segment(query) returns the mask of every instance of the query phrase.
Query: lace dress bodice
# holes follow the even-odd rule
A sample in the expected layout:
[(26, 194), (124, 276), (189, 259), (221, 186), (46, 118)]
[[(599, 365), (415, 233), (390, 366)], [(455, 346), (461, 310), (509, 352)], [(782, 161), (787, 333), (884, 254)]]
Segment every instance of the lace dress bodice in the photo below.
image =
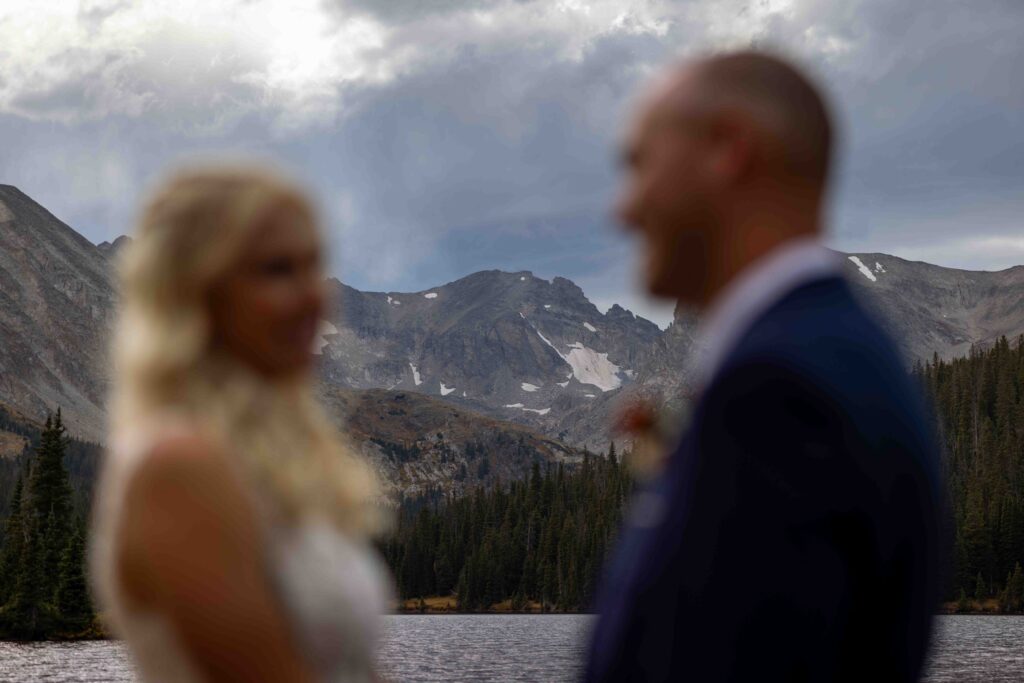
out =
[[(375, 652), (381, 617), (390, 597), (387, 572), (370, 545), (348, 537), (326, 521), (312, 518), (289, 526), (266, 523), (266, 570), (306, 656), (322, 681), (370, 681), (373, 677)], [(128, 481), (157, 435), (139, 434), (112, 445), (97, 492), (91, 553), (92, 575), (104, 616), (117, 635), (127, 642), (142, 680), (190, 683), (201, 680), (170, 624), (160, 613), (136, 609), (127, 601), (115, 571), (114, 556), (115, 535)]]

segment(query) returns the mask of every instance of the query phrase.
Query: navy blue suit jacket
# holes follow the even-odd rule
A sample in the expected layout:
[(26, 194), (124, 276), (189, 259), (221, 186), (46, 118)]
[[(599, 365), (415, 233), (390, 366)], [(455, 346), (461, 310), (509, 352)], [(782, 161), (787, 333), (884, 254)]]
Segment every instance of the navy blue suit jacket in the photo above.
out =
[(695, 406), (689, 428), (658, 479), (638, 492), (599, 593), (597, 621), (585, 677), (590, 681), (913, 681), (920, 673), (939, 591), (940, 462), (918, 390), (887, 336), (855, 299), (843, 279), (825, 278), (798, 287), (759, 317), (713, 377)]

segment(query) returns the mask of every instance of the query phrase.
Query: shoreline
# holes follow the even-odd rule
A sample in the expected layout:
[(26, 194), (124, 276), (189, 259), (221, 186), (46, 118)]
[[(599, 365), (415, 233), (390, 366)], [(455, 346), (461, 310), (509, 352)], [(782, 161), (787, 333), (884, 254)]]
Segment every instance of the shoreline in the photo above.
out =
[[(597, 612), (582, 610), (543, 609), (538, 601), (531, 601), (522, 609), (512, 609), (510, 599), (491, 605), (488, 609), (470, 610), (458, 609), (456, 596), (431, 596), (423, 598), (410, 598), (394, 604), (388, 615), (434, 614), (472, 615), (477, 614), (588, 615), (593, 615)], [(1024, 616), (1024, 612), (1005, 612), (1000, 610), (998, 601), (994, 598), (982, 602), (971, 600), (968, 608), (964, 609), (958, 601), (943, 602), (934, 613), (935, 616), (964, 615), (991, 616)]]
[[(459, 616), (492, 615), (571, 616), (597, 616), (596, 612), (577, 610), (571, 611), (550, 609), (541, 611), (539, 603), (532, 603), (527, 609), (511, 610), (508, 600), (497, 604), (486, 610), (460, 610), (454, 607), (455, 599), (435, 596), (424, 599), (425, 609), (420, 609), (417, 598), (403, 601), (384, 614), (384, 616), (407, 616), (430, 615)], [(971, 609), (961, 610), (956, 602), (944, 603), (934, 616), (981, 616), (1024, 617), (1024, 612), (1001, 612), (994, 600), (981, 605), (975, 602)], [(19, 644), (62, 643), (96, 641), (119, 641), (120, 639), (99, 629), (94, 629), (80, 635), (61, 635), (38, 639), (24, 639), (0, 637), (0, 642)]]
[(1024, 612), (1020, 611), (1012, 612), (1006, 612), (1000, 609), (1000, 605), (999, 600), (993, 597), (982, 601), (972, 599), (964, 603), (957, 601), (950, 601), (942, 603), (940, 608), (937, 614), (944, 615), (976, 615), (999, 616), (1021, 616)]
[(519, 609), (512, 609), (512, 600), (508, 599), (494, 604), (485, 609), (473, 610), (462, 610), (457, 607), (457, 597), (451, 596), (432, 596), (421, 598), (411, 598), (397, 602), (389, 613), (398, 615), (415, 614), (528, 614), (542, 615), (551, 614), (594, 614), (585, 610), (572, 610), (544, 609), (541, 603), (537, 601), (528, 601)]

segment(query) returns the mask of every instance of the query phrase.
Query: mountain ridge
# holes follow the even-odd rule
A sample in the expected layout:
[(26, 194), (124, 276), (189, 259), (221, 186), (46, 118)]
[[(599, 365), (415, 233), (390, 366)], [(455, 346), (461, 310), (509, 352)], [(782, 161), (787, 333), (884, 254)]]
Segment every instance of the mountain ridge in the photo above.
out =
[[(489, 418), (518, 423), (574, 446), (604, 449), (616, 404), (634, 392), (662, 404), (673, 404), (686, 389), (698, 317), (680, 306), (665, 330), (617, 304), (601, 312), (574, 281), (561, 277), (542, 279), (527, 270), (508, 272), (494, 269), (474, 272), (438, 286), (414, 292), (361, 291), (331, 277), (326, 282), (332, 296), (317, 343), (319, 376), (326, 389), (412, 391), (455, 404)], [(0, 401), (38, 420), (57, 404), (63, 407), (71, 431), (84, 438), (102, 441), (104, 422), (103, 400), (109, 380), (106, 346), (116, 301), (112, 256), (131, 241), (127, 236), (95, 246), (11, 185), (0, 186)], [(852, 289), (877, 311), (909, 359), (963, 354), (972, 344), (983, 345), (1024, 332), (1024, 265), (996, 271), (965, 271), (873, 252), (838, 253)]]
[(13, 405), (19, 412), (38, 418), (57, 405), (69, 405), (68, 424), (79, 436), (98, 441), (104, 420), (103, 402), (109, 375), (107, 339), (113, 319), (115, 302), (114, 279), (108, 264), (94, 245), (14, 186), (0, 184), (0, 341), (0, 400)]

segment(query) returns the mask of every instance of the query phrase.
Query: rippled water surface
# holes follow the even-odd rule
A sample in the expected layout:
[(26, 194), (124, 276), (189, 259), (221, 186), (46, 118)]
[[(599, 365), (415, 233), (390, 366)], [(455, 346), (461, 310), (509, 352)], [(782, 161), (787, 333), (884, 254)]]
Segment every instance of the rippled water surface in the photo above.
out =
[(981, 682), (1024, 681), (1024, 616), (988, 616), (959, 615), (939, 617), (932, 647), (933, 652), (925, 680), (929, 683), (950, 682)]
[(385, 643), (380, 658), (383, 676), (392, 680), (411, 681), (566, 681), (578, 678), (585, 645), (593, 617), (574, 615), (403, 615), (387, 617)]
[[(381, 673), (391, 681), (568, 681), (577, 678), (586, 638), (593, 621), (592, 617), (568, 615), (406, 615), (386, 617)], [(939, 618), (934, 652), (929, 665), (927, 683), (1024, 681), (1024, 616), (945, 616)], [(115, 642), (96, 641), (78, 643), (0, 644), (0, 681), (134, 681), (132, 670), (123, 646)]]
[(107, 641), (85, 641), (70, 643), (45, 643), (23, 644), (0, 642), (0, 681), (23, 682), (38, 681), (83, 682), (120, 681), (134, 681), (132, 670), (124, 647), (119, 643)]

